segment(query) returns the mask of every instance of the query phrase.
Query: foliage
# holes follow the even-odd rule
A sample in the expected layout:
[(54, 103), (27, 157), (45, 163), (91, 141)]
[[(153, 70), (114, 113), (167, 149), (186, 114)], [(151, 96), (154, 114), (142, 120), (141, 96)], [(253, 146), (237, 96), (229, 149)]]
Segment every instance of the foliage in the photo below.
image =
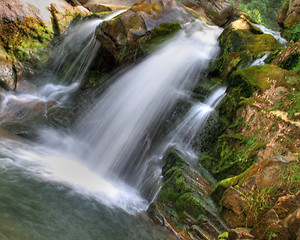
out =
[[(273, 0), (241, 0), (238, 6), (239, 9), (246, 13), (258, 23), (267, 27), (268, 28), (275, 30), (279, 30), (279, 27), (277, 23), (277, 15), (283, 5), (285, 1), (286, 0), (271, 1)], [(235, 4), (236, 0), (229, 0), (234, 4)]]

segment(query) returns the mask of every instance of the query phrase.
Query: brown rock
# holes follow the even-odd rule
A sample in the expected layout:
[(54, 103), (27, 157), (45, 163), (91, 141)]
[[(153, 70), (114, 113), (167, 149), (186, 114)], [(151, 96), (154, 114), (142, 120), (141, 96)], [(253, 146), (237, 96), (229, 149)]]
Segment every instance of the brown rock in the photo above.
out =
[(193, 15), (181, 4), (175, 0), (143, 0), (142, 2), (136, 3), (124, 13), (109, 21), (103, 23), (96, 31), (96, 36), (101, 45), (112, 54), (116, 62), (123, 62), (127, 60), (126, 58), (132, 58), (138, 45), (138, 41), (137, 40), (144, 36), (147, 32), (152, 30), (157, 27), (162, 23), (169, 22), (176, 22), (183, 23), (194, 19)]
[(300, 236), (300, 207), (298, 207), (294, 212), (285, 219), (283, 225), (287, 228), (289, 233), (290, 233), (292, 239), (298, 239)]
[(244, 226), (244, 223), (246, 219), (246, 217), (244, 213), (244, 209), (246, 206), (246, 200), (238, 190), (232, 187), (229, 187), (225, 192), (221, 201), (222, 209), (221, 215), (225, 220), (228, 225), (232, 228), (240, 227)]
[(277, 20), (280, 26), (283, 27), (296, 24), (300, 21), (300, 0), (290, 0), (288, 5), (287, 3), (284, 8), (278, 13)]
[(247, 239), (251, 240), (249, 239), (254, 239), (254, 236), (250, 233), (250, 229), (244, 228), (234, 228), (236, 229), (231, 229), (229, 232), (228, 236), (230, 240), (236, 240)]
[(216, 1), (210, 0), (183, 0), (182, 3), (186, 6), (191, 8), (197, 12), (202, 16), (204, 15), (204, 16), (215, 24), (221, 26), (223, 26), (230, 18), (232, 14), (233, 8), (233, 6), (229, 1), (225, 0), (220, 0)]

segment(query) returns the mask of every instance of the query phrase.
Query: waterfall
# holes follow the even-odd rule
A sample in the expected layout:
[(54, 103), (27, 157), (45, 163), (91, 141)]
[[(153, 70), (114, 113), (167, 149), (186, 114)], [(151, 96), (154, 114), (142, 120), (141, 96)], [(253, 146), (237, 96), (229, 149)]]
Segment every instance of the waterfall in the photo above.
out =
[(170, 143), (180, 145), (180, 148), (187, 150), (191, 142), (199, 131), (205, 124), (210, 115), (215, 109), (219, 102), (224, 98), (226, 89), (225, 86), (214, 91), (211, 94), (204, 103), (198, 102), (193, 105), (184, 118), (170, 135)]
[[(51, 74), (53, 74), (56, 79), (56, 84), (52, 83), (54, 79), (51, 79), (52, 82), (40, 87), (37, 92), (37, 95), (42, 98), (64, 102), (73, 91), (77, 90), (98, 53), (101, 44), (96, 40), (95, 33), (96, 27), (106, 21), (111, 19), (124, 12), (124, 9), (113, 13), (102, 19), (96, 19), (86, 20), (71, 27), (63, 40), (59, 45), (52, 55), (53, 55), (53, 61), (51, 64)], [(63, 72), (62, 76), (59, 75)]]
[(271, 35), (278, 41), (282, 44), (286, 44), (287, 42), (288, 41), (280, 36), (280, 32), (277, 32), (269, 29), (262, 25), (257, 24), (253, 24), (262, 30), (264, 34), (269, 34)]
[(221, 31), (219, 28), (208, 26), (200, 21), (193, 23), (192, 27), (188, 26), (159, 50), (129, 71), (117, 79), (101, 97), (88, 115), (83, 117), (78, 123), (76, 133), (82, 147), (74, 146), (75, 154), (97, 173), (110, 179), (120, 178), (133, 185), (138, 185), (142, 182), (141, 175), (144, 171), (145, 164), (144, 160), (150, 148), (157, 130), (171, 110), (184, 93), (192, 88), (199, 80), (201, 74), (207, 68), (210, 61), (218, 55), (218, 43), (217, 39)]

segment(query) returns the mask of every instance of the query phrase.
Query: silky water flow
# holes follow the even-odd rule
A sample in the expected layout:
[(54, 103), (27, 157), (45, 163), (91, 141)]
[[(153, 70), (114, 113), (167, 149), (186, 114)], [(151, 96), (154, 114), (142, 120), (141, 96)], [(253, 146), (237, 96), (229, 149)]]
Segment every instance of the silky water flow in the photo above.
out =
[[(210, 62), (218, 53), (218, 44), (217, 39), (221, 31), (220, 28), (208, 26), (200, 21), (189, 24), (172, 39), (167, 42), (156, 52), (116, 79), (98, 100), (90, 112), (77, 121), (74, 132), (68, 134), (52, 129), (39, 129), (41, 143), (22, 140), (3, 130), (0, 135), (0, 183), (1, 187), (0, 204), (0, 239), (7, 239), (154, 239), (169, 239), (168, 235), (156, 229), (139, 214), (147, 209), (149, 202), (139, 194), (144, 182), (154, 184), (159, 181), (159, 176), (146, 170), (153, 160), (150, 149), (160, 126), (172, 109), (180, 99), (184, 98), (198, 81)], [(74, 75), (74, 83), (49, 83), (33, 94), (25, 93), (20, 94), (2, 93), (0, 123), (4, 122), (12, 100), (20, 104), (32, 101), (56, 101), (63, 105), (62, 96), (67, 97), (88, 69), (97, 44), (93, 43), (83, 49), (87, 54), (83, 63), (79, 63), (80, 71)], [(182, 144), (179, 139), (184, 126), (174, 126), (174, 133), (169, 140)], [(196, 119), (201, 113), (196, 113), (196, 104), (186, 118)], [(214, 103), (203, 103), (211, 112), (219, 100), (215, 100)], [(59, 69), (59, 62), (69, 56), (60, 54), (57, 61)], [(217, 99), (224, 95), (224, 89), (218, 90)], [(197, 125), (197, 120), (193, 131), (198, 131), (204, 124)], [(97, 23), (93, 22), (93, 27), (102, 22)], [(158, 168), (152, 171), (159, 172)], [(68, 49), (66, 42), (64, 48)]]

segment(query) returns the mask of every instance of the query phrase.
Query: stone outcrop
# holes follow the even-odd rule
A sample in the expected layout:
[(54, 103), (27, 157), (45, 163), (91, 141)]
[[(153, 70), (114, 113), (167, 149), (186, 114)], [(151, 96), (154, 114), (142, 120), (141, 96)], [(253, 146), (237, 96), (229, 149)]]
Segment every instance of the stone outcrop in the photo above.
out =
[[(182, 24), (195, 18), (189, 10), (188, 10), (181, 4), (175, 0), (145, 0), (135, 4), (124, 13), (109, 21), (103, 23), (96, 31), (98, 41), (100, 42), (102, 46), (108, 50), (114, 57), (116, 61), (122, 63), (130, 60), (139, 55), (141, 51), (139, 43), (141, 42), (143, 37), (148, 37), (152, 30), (161, 26), (161, 24), (172, 23)], [(172, 28), (170, 24), (168, 31), (172, 31)], [(175, 31), (179, 29), (176, 27)]]
[[(294, 161), (289, 162), (285, 159), (279, 156), (269, 161), (259, 162), (248, 169), (242, 174), (233, 178), (221, 181), (216, 187), (212, 193), (212, 195), (216, 201), (220, 200), (221, 210), (221, 215), (232, 229), (229, 233), (229, 239), (244, 239), (242, 235), (249, 235), (246, 239), (267, 239), (271, 236), (275, 239), (296, 239), (299, 231), (299, 217), (300, 201), (299, 180), (297, 180), (297, 173), (300, 169), (300, 164)], [(221, 199), (216, 196), (223, 195)], [(245, 227), (248, 227), (247, 231), (243, 230)]]
[(223, 26), (224, 25), (232, 18), (233, 10), (233, 6), (229, 1), (225, 0), (214, 1), (212, 0), (183, 0), (182, 3), (186, 6), (192, 9), (197, 12), (202, 16), (206, 18), (209, 21), (219, 26)]
[(147, 211), (148, 214), (154, 222), (168, 229), (176, 235), (180, 239), (216, 239), (221, 232), (226, 230), (226, 226), (222, 223), (217, 216), (218, 209), (208, 196), (215, 182), (207, 176), (205, 176), (205, 172), (201, 172), (193, 167), (184, 160), (178, 151), (174, 150), (171, 150), (166, 157), (165, 165), (162, 170), (163, 178), (164, 182), (156, 201), (150, 205)]
[(277, 21), (281, 28), (281, 34), (284, 38), (297, 42), (300, 36), (300, 30), (299, 32), (300, 26), (300, 1), (298, 0), (288, 0), (290, 1), (286, 1), (286, 2), (282, 9), (278, 14), (277, 19)]
[(1, 61), (3, 70), (0, 81), (2, 86), (9, 90), (14, 90), (17, 81), (22, 80), (22, 73), (24, 72), (28, 74), (32, 73), (33, 69), (37, 68), (47, 61), (49, 54), (43, 50), (48, 45), (55, 35), (59, 35), (62, 31), (66, 30), (66, 28), (75, 15), (80, 14), (86, 14), (91, 13), (80, 5), (75, 7), (63, 0), (40, 1), (32, 0), (0, 0), (0, 41)]

